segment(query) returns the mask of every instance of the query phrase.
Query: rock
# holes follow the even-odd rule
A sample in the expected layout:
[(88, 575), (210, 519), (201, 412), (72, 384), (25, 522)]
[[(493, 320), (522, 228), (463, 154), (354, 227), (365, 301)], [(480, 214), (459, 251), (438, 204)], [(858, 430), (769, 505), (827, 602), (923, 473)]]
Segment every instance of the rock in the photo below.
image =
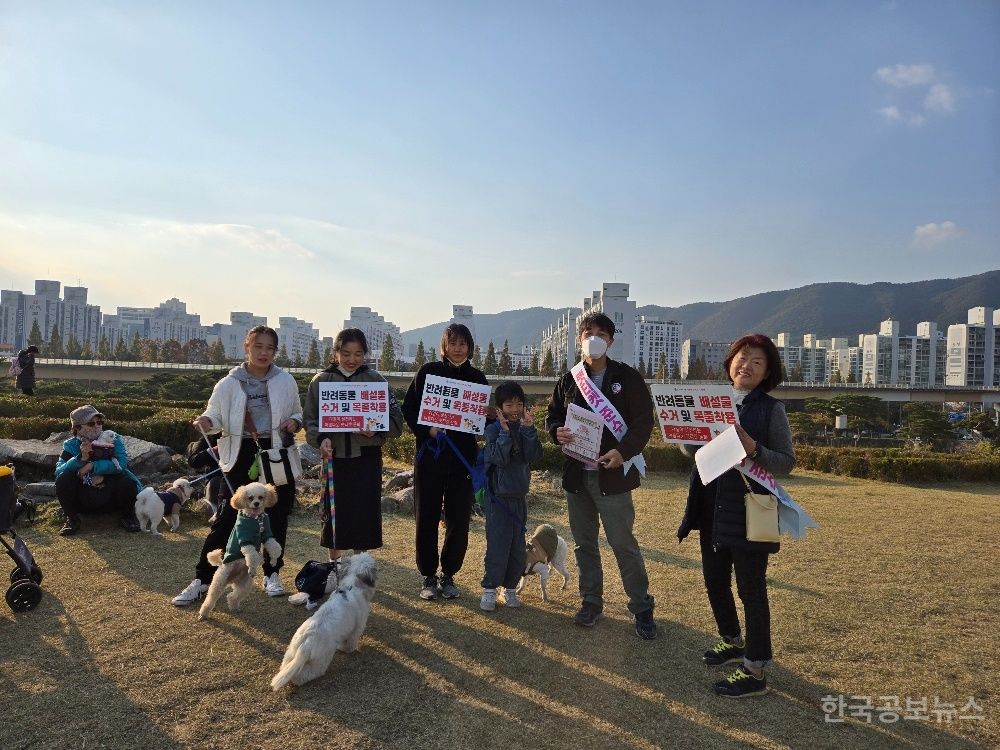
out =
[(128, 467), (136, 474), (142, 476), (156, 474), (164, 472), (171, 467), (173, 453), (169, 448), (130, 436), (122, 435), (128, 458)]
[(381, 500), (381, 509), (383, 513), (396, 513), (396, 505), (393, 499), (390, 497), (383, 496)]
[(413, 471), (409, 470), (397, 474), (387, 481), (382, 491), (389, 494), (396, 490), (406, 488), (412, 485), (413, 477)]
[(34, 498), (55, 498), (56, 494), (55, 482), (36, 482), (25, 485), (22, 490), (23, 493)]
[(63, 432), (55, 432), (50, 434), (43, 442), (50, 443), (56, 443), (60, 445), (67, 439), (71, 437), (72, 433), (68, 430)]
[(405, 513), (412, 512), (414, 503), (413, 498), (413, 488), (409, 487), (398, 491), (388, 496), (395, 506), (395, 512)]
[(320, 455), (319, 450), (304, 442), (297, 444), (302, 462), (303, 468), (313, 467), (320, 464)]
[(62, 451), (61, 444), (55, 443), (49, 443), (39, 440), (16, 440), (2, 439), (0, 443), (0, 463), (14, 463), (16, 468), (21, 465), (39, 472), (53, 474), (58, 458)]

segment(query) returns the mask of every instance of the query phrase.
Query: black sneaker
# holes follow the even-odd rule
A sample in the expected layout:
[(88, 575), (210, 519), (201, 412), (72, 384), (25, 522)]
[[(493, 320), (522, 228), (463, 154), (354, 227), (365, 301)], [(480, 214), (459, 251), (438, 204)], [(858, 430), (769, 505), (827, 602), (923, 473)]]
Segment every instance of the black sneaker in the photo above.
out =
[(602, 612), (602, 607), (590, 602), (584, 601), (574, 618), (574, 624), (584, 627), (593, 627), (601, 616)]
[(738, 698), (760, 695), (767, 692), (766, 679), (763, 674), (760, 678), (755, 677), (744, 665), (739, 665), (735, 671), (727, 677), (713, 685), (714, 690), (719, 696)]
[(129, 532), (139, 532), (140, 528), (139, 521), (135, 518), (124, 517), (120, 519), (120, 526)]
[(439, 596), (437, 576), (428, 576), (424, 578), (423, 585), (419, 595), (422, 600), (435, 600)]
[(454, 599), (460, 597), (460, 592), (458, 588), (455, 584), (452, 576), (448, 575), (442, 575), (440, 581), (441, 596), (445, 599)]
[(65, 536), (71, 536), (76, 534), (80, 530), (81, 522), (79, 517), (69, 516), (66, 519), (62, 527), (59, 532), (60, 535)]
[(733, 644), (723, 640), (704, 653), (703, 662), (709, 666), (720, 666), (731, 662), (742, 661), (744, 654), (744, 647)]
[(645, 640), (652, 640), (656, 638), (657, 634), (657, 627), (653, 615), (653, 610), (649, 609), (634, 615), (635, 630), (638, 636)]

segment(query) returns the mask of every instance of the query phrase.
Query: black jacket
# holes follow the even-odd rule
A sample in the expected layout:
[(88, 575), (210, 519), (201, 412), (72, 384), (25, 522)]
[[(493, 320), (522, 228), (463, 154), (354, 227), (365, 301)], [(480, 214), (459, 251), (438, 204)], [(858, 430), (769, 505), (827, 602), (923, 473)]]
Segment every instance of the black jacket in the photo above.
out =
[[(706, 486), (702, 483), (696, 467), (692, 467), (685, 513), (677, 533), (680, 542), (693, 530), (698, 528), (702, 534), (710, 533), (714, 544), (718, 546), (733, 547), (755, 552), (776, 553), (780, 547), (778, 543), (752, 542), (746, 539), (746, 514), (744, 496), (747, 491), (741, 473), (733, 468)], [(739, 409), (740, 423), (749, 435), (760, 443), (761, 452), (756, 462), (772, 473), (788, 474), (794, 464), (794, 454), (791, 444), (791, 435), (781, 402), (760, 390), (755, 390), (748, 395)], [(767, 490), (753, 480), (747, 479), (755, 492), (767, 494)], [(781, 444), (768, 445), (772, 442)]]
[[(472, 365), (468, 360), (459, 367), (455, 367), (448, 362), (439, 360), (425, 364), (419, 369), (407, 390), (402, 405), (403, 416), (416, 438), (416, 449), (418, 453), (429, 437), (430, 427), (418, 424), (421, 399), (427, 374), (485, 385), (489, 385), (484, 373)], [(475, 434), (444, 430), (469, 462), (475, 463), (478, 447)], [(463, 469), (460, 473), (468, 473)]]
[[(620, 443), (607, 427), (602, 431), (601, 454), (617, 448), (625, 461), (641, 453), (650, 438), (654, 424), (653, 404), (648, 387), (638, 371), (624, 363), (608, 359), (606, 372), (602, 383), (601, 392), (620, 413), (628, 428), (624, 438)], [(585, 398), (578, 389), (571, 373), (567, 371), (557, 383), (548, 406), (546, 428), (555, 443), (556, 428), (564, 425), (568, 406), (571, 402), (589, 409)], [(631, 491), (640, 485), (640, 472), (633, 466), (626, 476), (623, 466), (612, 470), (598, 468), (598, 476), (602, 495), (617, 494)], [(585, 468), (578, 460), (566, 457), (563, 469), (563, 489), (576, 494), (582, 490)]]

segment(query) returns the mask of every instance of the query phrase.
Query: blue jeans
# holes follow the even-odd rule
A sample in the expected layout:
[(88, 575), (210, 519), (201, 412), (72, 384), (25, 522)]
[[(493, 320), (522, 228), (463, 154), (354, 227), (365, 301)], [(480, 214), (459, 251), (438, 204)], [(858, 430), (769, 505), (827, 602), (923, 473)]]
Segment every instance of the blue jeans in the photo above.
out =
[(575, 543), (575, 552), (579, 575), (579, 589), (582, 600), (603, 608), (603, 574), (598, 543), (599, 527), (603, 524), (606, 538), (616, 558), (624, 588), (629, 597), (628, 609), (633, 615), (653, 609), (654, 599), (648, 592), (648, 576), (638, 543), (633, 534), (635, 515), (631, 492), (602, 496), (596, 471), (586, 471), (582, 491), (578, 493), (567, 493), (569, 522)]
[(485, 510), (486, 534), (486, 550), (484, 564), (483, 588), (492, 589), (501, 586), (513, 590), (518, 584), (525, 568), (527, 554), (525, 540), (525, 523), (527, 512), (526, 498), (499, 498), (488, 495)]

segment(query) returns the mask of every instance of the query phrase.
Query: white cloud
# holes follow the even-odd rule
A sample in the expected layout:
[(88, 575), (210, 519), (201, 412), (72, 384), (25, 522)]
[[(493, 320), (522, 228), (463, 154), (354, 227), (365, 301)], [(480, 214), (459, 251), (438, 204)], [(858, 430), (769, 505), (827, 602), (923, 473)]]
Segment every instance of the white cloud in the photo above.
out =
[(290, 255), (305, 259), (315, 259), (315, 253), (275, 229), (265, 229), (250, 225), (236, 224), (219, 224), (149, 221), (138, 224), (143, 228), (150, 229), (157, 235), (184, 238), (214, 246), (227, 246), (232, 249), (248, 251), (256, 255), (278, 258)]
[(935, 71), (933, 65), (927, 64), (921, 64), (909, 65), (898, 64), (879, 68), (876, 73), (876, 77), (886, 84), (898, 88), (921, 85), (926, 85), (932, 83), (935, 77)]
[(887, 120), (893, 121), (897, 121), (901, 119), (901, 114), (898, 107), (894, 106), (887, 106), (879, 109), (879, 113)]
[(924, 101), (924, 105), (927, 110), (938, 112), (950, 113), (954, 111), (955, 105), (955, 98), (953, 92), (946, 84), (938, 83), (931, 86)]
[(916, 246), (929, 247), (956, 238), (963, 233), (953, 221), (945, 221), (940, 224), (933, 222), (917, 226), (914, 231), (912, 243)]
[(515, 270), (508, 273), (512, 278), (524, 278), (528, 279), (533, 278), (545, 279), (550, 278), (558, 278), (566, 276), (566, 272), (559, 270), (525, 269), (521, 270)]
[(909, 125), (915, 126), (919, 126), (924, 123), (926, 118), (922, 115), (918, 113), (906, 111), (902, 111), (895, 105), (880, 108), (878, 111), (887, 121), (894, 122), (904, 122)]

